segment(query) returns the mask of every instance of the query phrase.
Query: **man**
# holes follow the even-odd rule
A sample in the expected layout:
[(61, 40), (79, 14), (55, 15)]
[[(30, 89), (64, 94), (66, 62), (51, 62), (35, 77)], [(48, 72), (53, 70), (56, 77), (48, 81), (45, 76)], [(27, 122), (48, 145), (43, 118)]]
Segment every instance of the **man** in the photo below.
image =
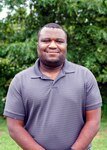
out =
[(101, 104), (101, 98), (97, 83), (92, 73), (86, 68), (67, 61), (66, 59), (67, 47), (67, 36), (65, 32), (62, 27), (57, 24), (53, 23), (49, 23), (40, 30), (38, 34), (38, 45), (37, 50), (39, 59), (36, 61), (35, 65), (17, 74), (11, 82), (7, 96), (6, 107), (5, 105), (4, 115), (7, 116), (7, 123), (10, 135), (20, 146), (23, 150), (71, 150), (87, 150), (91, 148), (90, 144), (92, 140), (95, 136), (98, 131), (100, 126)]

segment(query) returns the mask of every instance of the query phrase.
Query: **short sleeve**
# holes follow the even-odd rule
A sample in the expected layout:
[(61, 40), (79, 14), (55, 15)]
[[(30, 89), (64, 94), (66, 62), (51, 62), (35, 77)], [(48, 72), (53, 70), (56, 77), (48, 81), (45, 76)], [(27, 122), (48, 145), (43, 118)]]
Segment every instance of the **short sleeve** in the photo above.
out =
[(16, 76), (15, 76), (12, 81), (9, 87), (6, 99), (6, 102), (4, 112), (4, 116), (10, 117), (16, 119), (24, 120), (25, 113), (24, 112), (24, 108), (23, 101), (21, 93), (21, 83), (20, 79)]
[(86, 74), (86, 110), (98, 109), (96, 108), (101, 107), (102, 103), (102, 100), (99, 88), (96, 80), (94, 76), (91, 71), (88, 70)]

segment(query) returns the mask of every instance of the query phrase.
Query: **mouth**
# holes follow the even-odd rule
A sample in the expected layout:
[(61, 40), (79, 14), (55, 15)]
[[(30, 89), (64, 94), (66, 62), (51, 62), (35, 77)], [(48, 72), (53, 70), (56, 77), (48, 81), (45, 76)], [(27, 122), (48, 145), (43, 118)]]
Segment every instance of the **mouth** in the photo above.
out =
[(48, 50), (45, 52), (50, 53), (59, 53), (59, 50)]
[(46, 52), (52, 54), (56, 54), (60, 52), (56, 52), (52, 51), (50, 52)]

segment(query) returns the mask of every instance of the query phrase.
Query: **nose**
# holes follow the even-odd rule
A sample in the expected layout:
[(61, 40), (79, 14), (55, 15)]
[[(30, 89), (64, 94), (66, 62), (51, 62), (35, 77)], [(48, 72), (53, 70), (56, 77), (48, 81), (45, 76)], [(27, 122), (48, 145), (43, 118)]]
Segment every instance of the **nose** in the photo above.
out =
[(56, 41), (51, 41), (49, 45), (49, 49), (50, 48), (54, 49), (57, 48), (57, 46), (55, 42)]

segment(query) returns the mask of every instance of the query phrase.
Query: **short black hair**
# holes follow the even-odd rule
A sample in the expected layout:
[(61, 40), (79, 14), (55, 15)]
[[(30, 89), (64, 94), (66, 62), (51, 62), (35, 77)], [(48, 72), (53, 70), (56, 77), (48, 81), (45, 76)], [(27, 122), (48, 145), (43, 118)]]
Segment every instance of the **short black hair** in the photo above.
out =
[(55, 23), (49, 23), (45, 25), (39, 30), (38, 34), (38, 38), (39, 40), (39, 36), (41, 31), (44, 27), (49, 28), (53, 28), (62, 29), (64, 32), (67, 38), (67, 33), (65, 31), (59, 24)]
[(62, 28), (59, 24), (55, 23), (49, 23), (43, 26), (44, 27), (53, 28), (57, 28), (62, 29)]

